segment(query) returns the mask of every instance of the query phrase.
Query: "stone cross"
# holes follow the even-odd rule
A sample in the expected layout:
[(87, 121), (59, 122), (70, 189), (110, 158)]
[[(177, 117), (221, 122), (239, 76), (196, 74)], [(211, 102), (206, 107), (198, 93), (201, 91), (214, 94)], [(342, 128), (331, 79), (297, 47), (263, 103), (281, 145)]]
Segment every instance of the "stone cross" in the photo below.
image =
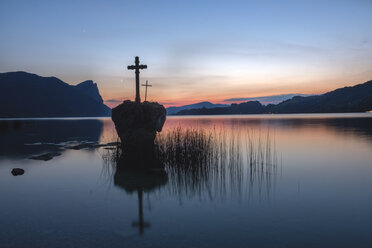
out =
[(126, 68), (129, 70), (135, 70), (136, 78), (136, 96), (135, 101), (136, 103), (140, 103), (140, 99), (139, 84), (139, 79), (140, 69), (147, 69), (147, 65), (140, 65), (139, 62), (139, 58), (137, 55), (135, 58), (135, 65), (131, 65)]
[(141, 84), (141, 85), (146, 87), (145, 92), (145, 101), (147, 101), (147, 89), (148, 87), (152, 87), (153, 86), (148, 84), (148, 80), (146, 80), (146, 84)]

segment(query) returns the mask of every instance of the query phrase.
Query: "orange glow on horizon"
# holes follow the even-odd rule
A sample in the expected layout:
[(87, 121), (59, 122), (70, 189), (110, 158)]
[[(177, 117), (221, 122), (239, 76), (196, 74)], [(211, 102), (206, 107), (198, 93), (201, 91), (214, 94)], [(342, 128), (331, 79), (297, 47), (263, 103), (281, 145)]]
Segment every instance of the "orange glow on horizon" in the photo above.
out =
[[(287, 79), (287, 82), (277, 81), (279, 82), (259, 81), (261, 83), (244, 83), (245, 81), (250, 82), (254, 79), (233, 79), (225, 78), (214, 83), (215, 78), (206, 79), (201, 83), (195, 79), (187, 83), (180, 82), (164, 83), (155, 79), (149, 80), (153, 86), (148, 93), (148, 101), (152, 101), (161, 103), (166, 107), (187, 105), (207, 101), (217, 104), (229, 104), (233, 103), (246, 102), (245, 100), (241, 101), (225, 101), (226, 99), (235, 98), (249, 98), (278, 95), (287, 94), (322, 94), (340, 88), (348, 86), (352, 86), (363, 83), (371, 79), (372, 75), (356, 75), (353, 79), (341, 78), (324, 79), (320, 78), (308, 78), (300, 80), (299, 78)], [(112, 88), (100, 88), (105, 104), (112, 108), (118, 105), (125, 100), (134, 100), (134, 81), (130, 80), (125, 84), (121, 83)], [(144, 89), (141, 87), (141, 100), (144, 101)], [(105, 86), (103, 83), (98, 86)]]
[[(217, 95), (213, 97), (207, 97), (209, 96), (201, 97), (196, 96), (193, 98), (177, 98), (177, 96), (173, 97), (166, 98), (165, 96), (161, 95), (159, 97), (155, 97), (148, 100), (151, 101), (158, 102), (162, 104), (166, 107), (176, 106), (180, 106), (198, 103), (207, 101), (216, 104), (226, 104), (246, 102), (249, 100), (235, 101), (225, 101), (226, 99), (235, 98), (250, 98), (268, 96), (274, 95), (289, 94), (322, 94), (328, 91), (326, 90), (324, 91), (304, 91), (284, 92), (280, 92), (270, 91), (259, 94), (250, 95), (246, 95), (239, 93), (227, 95)], [(123, 101), (128, 100), (134, 101), (134, 97), (124, 98), (115, 98), (105, 97), (105, 99), (116, 100), (118, 102), (111, 102), (104, 100), (104, 103), (111, 108), (115, 107), (123, 102)], [(141, 98), (142, 101), (145, 100)]]

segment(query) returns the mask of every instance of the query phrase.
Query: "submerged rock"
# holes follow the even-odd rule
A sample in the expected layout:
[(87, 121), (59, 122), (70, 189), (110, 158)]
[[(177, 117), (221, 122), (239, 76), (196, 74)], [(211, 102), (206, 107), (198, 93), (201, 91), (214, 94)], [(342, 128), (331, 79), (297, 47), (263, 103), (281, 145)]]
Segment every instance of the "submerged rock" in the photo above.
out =
[(112, 119), (115, 124), (116, 130), (121, 140), (122, 149), (124, 158), (120, 159), (126, 161), (127, 167), (129, 163), (134, 167), (152, 167), (157, 163), (152, 163), (154, 144), (156, 133), (161, 131), (166, 119), (166, 111), (163, 105), (153, 102), (136, 103), (128, 100), (124, 102), (112, 110)]
[(30, 159), (37, 160), (41, 160), (46, 161), (50, 160), (55, 157), (61, 155), (61, 153), (57, 152), (48, 152), (50, 153), (40, 154), (42, 155), (37, 155), (30, 157)]
[(13, 168), (11, 172), (13, 176), (23, 175), (24, 174), (24, 170), (20, 168)]
[(71, 149), (75, 150), (88, 149), (98, 148), (99, 146), (99, 144), (81, 143), (83, 144), (80, 144), (66, 147), (66, 149)]
[(83, 149), (93, 149), (103, 147), (105, 147), (105, 149), (112, 149), (110, 148), (116, 146), (120, 144), (119, 142), (110, 142), (105, 144), (91, 143), (83, 143), (71, 146), (67, 146), (66, 149), (80, 150)]

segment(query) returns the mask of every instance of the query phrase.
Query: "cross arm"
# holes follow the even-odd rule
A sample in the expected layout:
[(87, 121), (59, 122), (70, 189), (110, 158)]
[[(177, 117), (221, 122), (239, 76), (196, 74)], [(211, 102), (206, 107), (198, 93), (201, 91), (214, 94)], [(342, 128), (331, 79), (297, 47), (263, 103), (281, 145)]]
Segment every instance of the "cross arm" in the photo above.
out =
[(147, 69), (147, 65), (131, 65), (126, 67), (128, 68), (126, 69), (130, 70), (143, 69)]

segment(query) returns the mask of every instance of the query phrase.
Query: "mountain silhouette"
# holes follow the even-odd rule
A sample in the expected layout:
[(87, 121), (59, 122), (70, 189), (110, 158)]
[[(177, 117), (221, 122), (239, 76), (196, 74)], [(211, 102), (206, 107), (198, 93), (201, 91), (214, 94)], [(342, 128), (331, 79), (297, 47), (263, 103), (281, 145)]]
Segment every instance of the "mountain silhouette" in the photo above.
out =
[(246, 102), (239, 104), (231, 104), (230, 106), (226, 107), (221, 107), (206, 109), (208, 108), (191, 109), (187, 110), (183, 110), (175, 114), (178, 115), (219, 115), (240, 114), (259, 114), (264, 113), (265, 109), (265, 105), (264, 107), (260, 102), (256, 101), (248, 101), (250, 102)]
[(224, 104), (214, 104), (210, 102), (206, 101), (203, 102), (195, 103), (196, 104), (185, 105), (177, 107), (170, 107), (166, 108), (167, 114), (170, 115), (175, 114), (180, 111), (185, 110), (194, 109), (205, 108), (207, 109), (219, 107), (226, 107), (230, 105)]
[(333, 112), (337, 113), (344, 112), (364, 112), (372, 110), (372, 80), (361, 84), (359, 84), (352, 87), (348, 87), (340, 88), (322, 95), (310, 96), (306, 97), (296, 96), (289, 100), (284, 101), (276, 105), (270, 105), (266, 111), (273, 113), (328, 113)]
[(251, 114), (274, 113), (330, 113), (353, 112), (364, 112), (372, 110), (372, 81), (369, 81), (362, 84), (359, 84), (352, 87), (348, 87), (340, 88), (322, 95), (306, 96), (308, 97), (296, 96), (288, 100), (282, 102), (276, 105), (272, 104), (265, 106), (257, 101), (250, 101), (239, 104), (233, 104), (227, 107), (213, 108), (208, 109), (206, 108), (192, 109), (179, 111), (176, 115), (211, 115), (234, 114)]
[(309, 96), (311, 95), (305, 94), (301, 94), (298, 93), (294, 94), (286, 94), (272, 95), (256, 97), (237, 98), (233, 98), (225, 99), (224, 102), (234, 102), (253, 101), (258, 101), (262, 104), (266, 105), (271, 103), (272, 104), (277, 104), (286, 100), (288, 100), (296, 96), (304, 96), (304, 97)]
[(103, 100), (100, 94), (96, 83), (95, 83), (91, 80), (87, 80), (75, 86), (74, 87), (82, 93), (88, 96), (101, 103), (103, 103)]
[(107, 116), (111, 116), (111, 109), (104, 105), (96, 84), (91, 81), (86, 81), (76, 86), (70, 85), (55, 77), (42, 77), (35, 74), (21, 72), (14, 72), (0, 73), (0, 117), (5, 118), (34, 117), (84, 117)]

